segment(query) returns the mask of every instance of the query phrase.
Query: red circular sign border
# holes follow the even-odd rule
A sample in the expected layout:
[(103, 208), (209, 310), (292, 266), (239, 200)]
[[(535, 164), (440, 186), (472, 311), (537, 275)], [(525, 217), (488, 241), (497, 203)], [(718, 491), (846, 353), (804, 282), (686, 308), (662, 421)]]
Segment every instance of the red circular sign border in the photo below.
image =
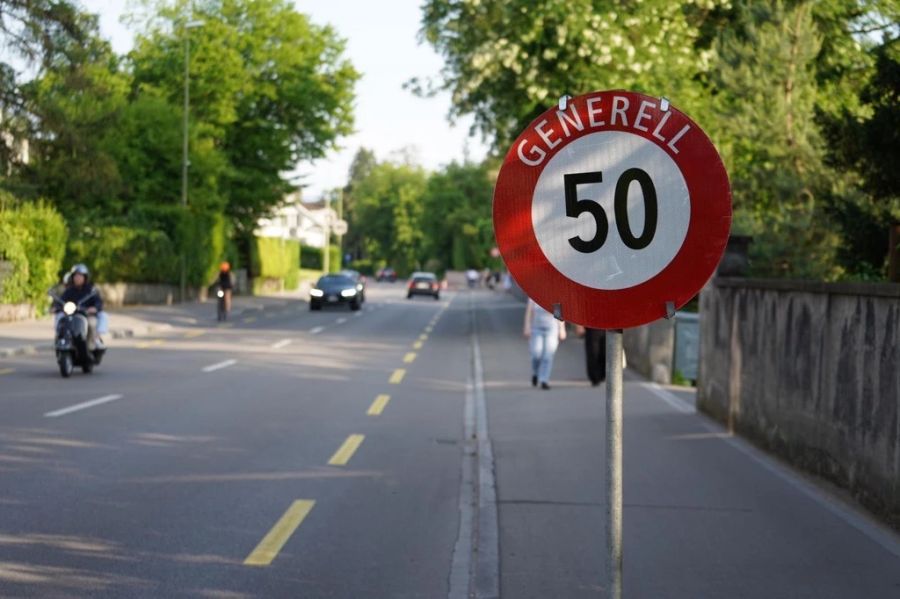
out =
[[(550, 312), (559, 303), (562, 320), (594, 328), (617, 329), (639, 326), (666, 316), (666, 302), (672, 301), (677, 310), (695, 296), (715, 271), (727, 243), (731, 221), (731, 191), (726, 171), (717, 151), (703, 130), (691, 119), (670, 105), (667, 111), (671, 114), (662, 132), (670, 137), (686, 125), (692, 128), (678, 144), (679, 154), (653, 136), (654, 127), (664, 113), (659, 106), (660, 99), (635, 92), (612, 90), (586, 94), (570, 100), (585, 125), (583, 131), (575, 131), (547, 153), (539, 166), (527, 166), (518, 158), (517, 149), (523, 139), (546, 150), (547, 146), (534, 129), (544, 119), (555, 124), (557, 108), (553, 107), (535, 119), (515, 141), (506, 156), (499, 173), (494, 193), (493, 216), (497, 244), (513, 278), (532, 299)], [(541, 250), (534, 233), (531, 218), (533, 192), (540, 174), (555, 155), (573, 141), (586, 135), (606, 131), (621, 131), (637, 135), (654, 143), (673, 159), (685, 179), (691, 200), (691, 219), (684, 242), (675, 257), (654, 277), (636, 286), (615, 290), (601, 290), (585, 286), (568, 279), (553, 266)], [(632, 115), (642, 101), (653, 102), (657, 108), (646, 112), (650, 117), (646, 132), (620, 124), (591, 128), (586, 108), (588, 99), (599, 97), (605, 120), (609, 121), (613, 95), (629, 99), (628, 115)]]

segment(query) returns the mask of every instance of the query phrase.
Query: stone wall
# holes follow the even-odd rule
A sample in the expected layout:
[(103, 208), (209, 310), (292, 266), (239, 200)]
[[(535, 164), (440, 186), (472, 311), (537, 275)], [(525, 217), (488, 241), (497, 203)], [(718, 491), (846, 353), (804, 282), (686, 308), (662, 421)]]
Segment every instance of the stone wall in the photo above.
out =
[(33, 319), (35, 316), (35, 308), (30, 304), (0, 304), (0, 322), (13, 322)]
[(848, 489), (859, 501), (900, 528), (900, 301), (900, 284), (834, 284), (718, 278), (701, 294), (700, 359), (697, 406), (729, 427), (798, 466)]
[[(125, 305), (152, 304), (161, 304), (170, 305), (178, 301), (180, 293), (179, 287), (174, 285), (138, 283), (98, 283), (97, 287), (106, 306), (111, 307), (119, 307)], [(189, 287), (186, 291), (187, 300), (205, 300), (207, 292), (205, 288), (201, 289)]]

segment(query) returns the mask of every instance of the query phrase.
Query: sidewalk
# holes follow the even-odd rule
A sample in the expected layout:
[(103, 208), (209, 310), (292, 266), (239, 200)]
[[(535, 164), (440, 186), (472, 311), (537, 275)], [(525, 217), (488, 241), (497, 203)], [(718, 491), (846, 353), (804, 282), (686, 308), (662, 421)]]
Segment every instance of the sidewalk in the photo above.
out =
[[(175, 327), (199, 327), (215, 325), (215, 302), (211, 299), (204, 302), (193, 302), (168, 306), (131, 306), (109, 310), (110, 322), (110, 333), (105, 337), (116, 339), (149, 335), (167, 331)], [(51, 350), (53, 346), (53, 316), (46, 316), (41, 319), (0, 324), (0, 359)], [(237, 317), (249, 312), (282, 307), (288, 303), (306, 300), (306, 294), (299, 291), (272, 296), (237, 296), (233, 298), (232, 317)]]

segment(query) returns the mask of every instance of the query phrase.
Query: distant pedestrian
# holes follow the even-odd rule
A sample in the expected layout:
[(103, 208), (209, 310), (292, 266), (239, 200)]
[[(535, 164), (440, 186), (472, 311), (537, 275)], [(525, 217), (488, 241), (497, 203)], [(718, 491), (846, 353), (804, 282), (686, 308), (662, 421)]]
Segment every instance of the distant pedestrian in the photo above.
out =
[(526, 309), (523, 330), (524, 336), (529, 339), (531, 357), (532, 375), (531, 381), (533, 386), (540, 385), (543, 390), (550, 390), (549, 381), (552, 369), (554, 356), (560, 342), (566, 338), (565, 324), (559, 321), (549, 312), (537, 304), (533, 300), (529, 300)]
[(579, 326), (577, 330), (578, 334), (584, 337), (587, 372), (588, 378), (593, 386), (598, 386), (601, 382), (605, 381), (606, 375), (606, 366), (605, 362), (606, 350), (605, 344), (606, 340), (604, 330), (598, 329), (587, 328)]

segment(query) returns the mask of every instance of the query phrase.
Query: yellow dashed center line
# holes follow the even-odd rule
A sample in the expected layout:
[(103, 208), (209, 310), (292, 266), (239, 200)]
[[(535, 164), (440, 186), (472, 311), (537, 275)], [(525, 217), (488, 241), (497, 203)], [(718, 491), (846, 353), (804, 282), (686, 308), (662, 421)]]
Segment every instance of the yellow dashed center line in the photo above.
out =
[(315, 505), (315, 500), (295, 500), (284, 514), (244, 561), (244, 565), (253, 566), (269, 566), (279, 552)]
[(388, 382), (392, 384), (397, 384), (401, 383), (406, 373), (405, 369), (400, 368), (395, 370), (392, 374)]
[(247, 323), (251, 323), (256, 322), (257, 318), (255, 317), (247, 317), (242, 320), (242, 322)]
[(419, 341), (425, 342), (428, 338), (428, 335), (426, 334), (421, 334), (419, 337)]
[(328, 461), (328, 464), (334, 466), (342, 466), (347, 464), (366, 437), (364, 435), (354, 434), (349, 436), (341, 446)]
[(413, 362), (416, 358), (417, 354), (414, 352), (410, 352), (404, 355), (403, 361), (408, 364)]
[(11, 374), (16, 371), (12, 368), (3, 368), (5, 369), (0, 369), (0, 375), (6, 375)]
[(414, 341), (413, 348), (417, 350), (418, 350), (422, 348), (423, 346), (423, 341), (419, 340), (415, 342)]
[(433, 327), (430, 325), (424, 328), (425, 333), (429, 333), (429, 334), (433, 331)]
[(390, 400), (390, 396), (385, 394), (379, 394), (375, 399), (370, 407), (367, 412), (368, 415), (373, 416), (380, 416)]
[(138, 348), (144, 349), (161, 345), (165, 342), (159, 338), (155, 340), (139, 343), (135, 346)]
[(200, 330), (196, 331), (190, 331), (186, 333), (185, 333), (184, 337), (187, 338), (195, 338), (203, 335), (207, 332), (206, 331)]

